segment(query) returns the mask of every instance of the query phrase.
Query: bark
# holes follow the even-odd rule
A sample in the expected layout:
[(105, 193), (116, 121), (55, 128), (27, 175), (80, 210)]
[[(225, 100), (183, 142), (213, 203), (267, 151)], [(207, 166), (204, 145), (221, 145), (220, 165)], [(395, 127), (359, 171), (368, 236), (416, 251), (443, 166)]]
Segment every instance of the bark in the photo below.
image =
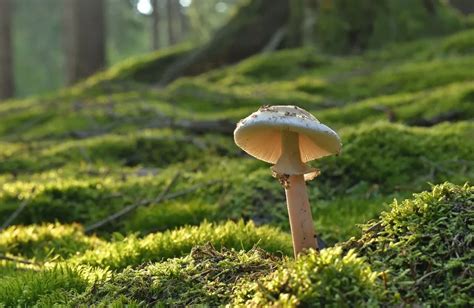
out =
[(179, 59), (165, 70), (159, 82), (161, 85), (166, 84), (181, 76), (187, 76), (196, 75), (212, 69), (235, 63), (259, 52), (266, 46), (276, 32), (281, 28), (287, 25), (289, 14), (289, 4), (288, 0), (254, 0), (242, 7), (232, 19), (228, 23), (215, 33), (213, 37), (209, 42), (183, 58)]
[(65, 31), (66, 35), (65, 40), (67, 79), (68, 84), (72, 84), (79, 80), (91, 75), (104, 67), (105, 63), (105, 15), (104, 0), (65, 0), (65, 10), (64, 14), (65, 20)]
[(468, 15), (474, 13), (474, 1), (472, 0), (450, 0), (449, 2), (451, 5), (462, 13), (466, 15)]
[(304, 12), (303, 35), (303, 44), (308, 45), (313, 45), (315, 38), (315, 30), (317, 18), (318, 6), (319, 0), (304, 0)]
[(189, 22), (188, 17), (185, 12), (183, 8), (179, 7), (179, 11), (180, 31), (180, 37), (179, 35), (180, 40), (185, 40), (187, 35), (189, 31)]
[(11, 19), (13, 3), (9, 0), (0, 0), (0, 100), (6, 99), (12, 97), (14, 94), (14, 77), (13, 66), (12, 35), (12, 19)]
[(425, 8), (430, 14), (434, 14), (436, 11), (436, 4), (434, 0), (423, 0), (423, 4)]
[(303, 42), (303, 27), (305, 18), (304, 5), (304, 0), (290, 0), (290, 16), (288, 26), (289, 29), (288, 42), (289, 47), (297, 47), (302, 46)]
[(175, 4), (178, 2), (174, 0), (167, 0), (166, 6), (167, 12), (167, 18), (168, 34), (168, 38), (169, 46), (175, 45), (177, 42), (177, 37), (175, 19), (176, 14), (175, 13), (176, 9)]
[(153, 9), (152, 20), (152, 49), (155, 50), (159, 49), (159, 0), (152, 0)]

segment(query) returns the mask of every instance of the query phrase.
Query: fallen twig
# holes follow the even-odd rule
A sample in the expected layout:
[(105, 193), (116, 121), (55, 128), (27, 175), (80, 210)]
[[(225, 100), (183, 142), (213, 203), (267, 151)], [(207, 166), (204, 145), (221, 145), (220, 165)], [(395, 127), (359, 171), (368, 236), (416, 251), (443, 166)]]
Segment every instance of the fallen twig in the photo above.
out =
[(25, 209), (29, 202), (29, 199), (24, 199), (17, 209), (16, 209), (0, 227), (0, 231), (8, 227), (17, 216)]
[(179, 171), (173, 178), (172, 180), (156, 199), (152, 200), (143, 200), (137, 203), (129, 205), (117, 212), (85, 228), (85, 232), (87, 233), (99, 228), (108, 223), (117, 219), (139, 207), (153, 202), (159, 203), (159, 202), (163, 201), (164, 197), (168, 194), (170, 190), (175, 184), (180, 175)]
[(411, 119), (407, 121), (407, 124), (411, 126), (415, 126), (430, 127), (443, 122), (453, 122), (462, 119), (464, 115), (462, 111), (458, 110), (450, 110), (450, 111), (443, 113), (439, 114), (436, 116), (429, 118), (419, 118)]
[(28, 260), (14, 257), (10, 257), (3, 254), (0, 254), (0, 260), (4, 260), (6, 261), (19, 263), (23, 264), (40, 266), (41, 264)]
[(397, 118), (397, 117), (394, 111), (390, 107), (381, 105), (376, 105), (371, 108), (377, 111), (380, 111), (385, 113), (389, 122), (396, 122)]

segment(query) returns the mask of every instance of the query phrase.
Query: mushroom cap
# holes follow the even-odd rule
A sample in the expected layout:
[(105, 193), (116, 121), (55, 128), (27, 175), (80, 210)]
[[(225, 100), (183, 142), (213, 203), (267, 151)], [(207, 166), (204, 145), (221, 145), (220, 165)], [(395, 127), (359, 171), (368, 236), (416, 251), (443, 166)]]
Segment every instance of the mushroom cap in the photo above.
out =
[(302, 162), (308, 162), (322, 157), (340, 153), (342, 145), (339, 136), (331, 129), (327, 126), (321, 123), (311, 114), (305, 110), (296, 106), (287, 105), (283, 106), (264, 106), (246, 118), (241, 120), (234, 131), (234, 138), (235, 142), (239, 147), (250, 155), (266, 162), (275, 164), (281, 155), (281, 135), (282, 131), (289, 131), (298, 133), (299, 143)]

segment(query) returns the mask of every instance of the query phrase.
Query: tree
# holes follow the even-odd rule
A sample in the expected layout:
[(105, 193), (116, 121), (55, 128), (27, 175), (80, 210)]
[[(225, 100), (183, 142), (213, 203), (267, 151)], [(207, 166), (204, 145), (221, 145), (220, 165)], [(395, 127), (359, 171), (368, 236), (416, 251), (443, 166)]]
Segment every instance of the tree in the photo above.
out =
[(14, 96), (14, 82), (13, 63), (12, 40), (11, 33), (12, 21), (11, 23), (12, 3), (8, 0), (0, 0), (0, 100)]
[(104, 67), (105, 61), (105, 35), (104, 0), (65, 0), (65, 32), (66, 34), (65, 41), (67, 76), (67, 82), (71, 84), (90, 75)]
[(288, 26), (288, 43), (289, 47), (300, 47), (303, 43), (303, 30), (305, 15), (304, 4), (304, 0), (290, 0), (290, 16)]
[(185, 11), (185, 9), (179, 6), (178, 6), (180, 26), (180, 35), (179, 39), (182, 40), (186, 39), (187, 36), (189, 31), (189, 22), (188, 17)]
[(177, 42), (176, 23), (177, 9), (176, 4), (180, 5), (179, 4), (178, 1), (172, 0), (167, 0), (166, 4), (167, 14), (168, 39), (168, 44), (171, 46), (176, 44)]
[(289, 14), (289, 4), (288, 0), (253, 0), (246, 5), (240, 8), (230, 21), (216, 32), (210, 41), (194, 51), (188, 54), (183, 58), (179, 59), (167, 68), (161, 76), (159, 83), (164, 85), (181, 76), (196, 75), (214, 68), (237, 62), (259, 52), (261, 52), (279, 30), (287, 26)]
[(450, 0), (449, 3), (458, 10), (462, 13), (466, 15), (473, 14), (474, 12), (474, 1), (472, 0)]
[(159, 21), (160, 17), (159, 10), (159, 0), (151, 0), (152, 8), (153, 6), (152, 19), (152, 49), (155, 50), (159, 49), (159, 41), (160, 37), (159, 32)]

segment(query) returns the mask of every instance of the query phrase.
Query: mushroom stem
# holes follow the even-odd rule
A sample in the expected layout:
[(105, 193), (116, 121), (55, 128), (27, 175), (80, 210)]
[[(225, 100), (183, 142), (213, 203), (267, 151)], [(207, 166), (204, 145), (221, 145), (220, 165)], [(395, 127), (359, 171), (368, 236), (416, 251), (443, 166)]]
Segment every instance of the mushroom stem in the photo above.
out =
[(302, 162), (301, 157), (299, 141), (299, 134), (291, 131), (283, 130), (281, 133), (281, 153), (280, 157), (277, 162), (271, 169), (278, 174), (286, 174), (290, 175), (299, 174), (304, 174), (312, 170), (306, 164)]
[(293, 175), (289, 177), (289, 187), (285, 188), (292, 238), (295, 258), (306, 249), (312, 248), (316, 250), (318, 249), (309, 201), (305, 181), (303, 175)]

